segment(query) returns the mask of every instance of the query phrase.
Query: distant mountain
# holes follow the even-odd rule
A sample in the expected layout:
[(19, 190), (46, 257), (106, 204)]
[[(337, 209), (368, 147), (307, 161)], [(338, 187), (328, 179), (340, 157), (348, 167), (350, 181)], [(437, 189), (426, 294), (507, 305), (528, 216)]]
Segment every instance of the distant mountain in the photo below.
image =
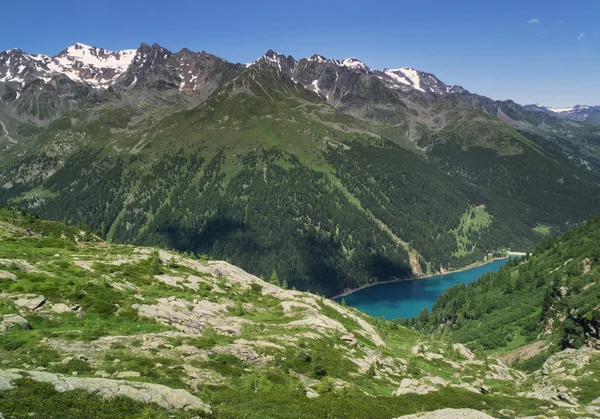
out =
[(448, 86), (431, 74), (410, 68), (375, 70), (371, 69), (361, 61), (353, 57), (342, 60), (329, 59), (317, 54), (310, 57), (297, 60), (290, 56), (286, 56), (270, 50), (256, 62), (263, 62), (276, 67), (297, 81), (316, 92), (329, 98), (339, 85), (344, 82), (344, 73), (348, 72), (372, 75), (382, 80), (387, 87), (398, 90), (408, 91), (413, 89), (425, 93), (448, 94), (454, 92), (456, 87)]
[(557, 108), (548, 107), (538, 104), (533, 105), (524, 105), (523, 108), (530, 111), (538, 112), (542, 112), (562, 118), (575, 121), (587, 121), (600, 122), (600, 106), (577, 105), (573, 107)]
[(95, 87), (107, 87), (129, 67), (136, 53), (135, 49), (119, 51), (109, 51), (102, 48), (98, 48), (76, 43), (54, 56), (50, 56), (39, 54), (28, 54), (18, 49), (14, 49), (0, 53), (0, 81), (7, 83), (17, 83), (22, 86), (35, 79), (41, 79), (48, 83), (55, 74), (64, 74), (74, 81), (85, 82)]
[(409, 68), (374, 70), (354, 57), (336, 61), (319, 55), (298, 59), (270, 51), (249, 65), (231, 63), (205, 52), (170, 51), (160, 46), (144, 44), (134, 51), (113, 52), (76, 44), (54, 57), (35, 56), (15, 49), (0, 54), (0, 201), (28, 208), (50, 218), (85, 223), (104, 237), (116, 241), (160, 246), (228, 259), (259, 276), (276, 274), (291, 285), (331, 295), (366, 283), (456, 269), (506, 249), (529, 250), (544, 231), (561, 231), (590, 217), (600, 206), (600, 156), (597, 126), (528, 110), (511, 101), (499, 102), (446, 84), (431, 74)]

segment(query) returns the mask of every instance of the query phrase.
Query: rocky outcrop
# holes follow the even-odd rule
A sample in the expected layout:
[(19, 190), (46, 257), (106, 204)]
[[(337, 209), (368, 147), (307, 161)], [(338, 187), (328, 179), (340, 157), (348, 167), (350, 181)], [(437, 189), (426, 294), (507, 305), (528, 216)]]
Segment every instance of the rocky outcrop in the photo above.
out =
[(0, 270), (0, 279), (9, 279), (15, 281), (17, 280), (17, 276), (14, 274), (10, 272), (4, 270)]
[(11, 329), (29, 329), (30, 325), (26, 319), (18, 315), (8, 314), (10, 315), (4, 315), (0, 321), (0, 332), (5, 332)]
[(397, 418), (398, 419), (494, 419), (493, 417), (479, 411), (471, 409), (442, 409), (431, 412), (408, 415)]
[(475, 356), (465, 345), (458, 343), (454, 344), (453, 345), (453, 349), (454, 349), (459, 352), (461, 356), (471, 361), (475, 359)]
[(14, 304), (18, 307), (25, 308), (31, 310), (35, 310), (39, 308), (46, 302), (46, 298), (40, 294), (39, 296), (35, 296), (29, 297), (30, 296), (20, 298), (14, 301)]
[(14, 381), (18, 379), (28, 377), (35, 381), (52, 384), (58, 392), (77, 390), (83, 390), (92, 394), (97, 394), (103, 397), (110, 398), (121, 396), (127, 397), (140, 402), (155, 403), (162, 407), (169, 409), (196, 409), (208, 412), (211, 410), (209, 406), (185, 390), (177, 389), (172, 389), (163, 385), (101, 378), (65, 377), (55, 374), (39, 371), (27, 371), (12, 369), (10, 370), (0, 370), (0, 390), (12, 388)]
[(597, 351), (587, 347), (583, 347), (577, 350), (571, 348), (555, 354), (548, 358), (540, 370), (531, 375), (534, 380), (531, 391), (524, 394), (527, 397), (551, 401), (558, 406), (567, 407), (578, 406), (578, 401), (576, 395), (568, 388), (563, 384), (566, 382), (575, 382), (583, 369), (597, 356)]
[(398, 396), (410, 393), (413, 393), (421, 395), (436, 391), (440, 388), (437, 387), (444, 387), (448, 385), (446, 381), (439, 377), (425, 377), (419, 380), (410, 378), (406, 378), (402, 379), (400, 385), (396, 391), (391, 394), (397, 396)]
[(56, 303), (58, 304), (53, 304), (49, 309), (54, 313), (58, 314), (76, 311), (73, 308), (63, 303)]
[(525, 378), (525, 374), (517, 370), (508, 367), (499, 360), (494, 360), (498, 363), (494, 364), (489, 364), (489, 370), (485, 377), (487, 379), (493, 380), (510, 381), (520, 380)]
[(157, 299), (157, 304), (153, 305), (139, 304), (134, 304), (132, 307), (138, 310), (139, 315), (145, 317), (153, 318), (162, 323), (173, 326), (182, 331), (188, 333), (202, 333), (207, 324), (211, 325), (218, 331), (225, 334), (234, 335), (238, 334), (244, 321), (240, 318), (227, 316), (227, 306), (222, 304), (215, 303), (205, 300), (192, 303), (186, 300), (171, 297)]
[(325, 299), (321, 301), (329, 307), (335, 310), (339, 313), (344, 317), (349, 318), (356, 322), (360, 326), (362, 330), (358, 330), (357, 332), (362, 334), (365, 337), (369, 339), (378, 346), (386, 346), (385, 343), (373, 326), (372, 326), (363, 319), (349, 309), (341, 306), (329, 300)]

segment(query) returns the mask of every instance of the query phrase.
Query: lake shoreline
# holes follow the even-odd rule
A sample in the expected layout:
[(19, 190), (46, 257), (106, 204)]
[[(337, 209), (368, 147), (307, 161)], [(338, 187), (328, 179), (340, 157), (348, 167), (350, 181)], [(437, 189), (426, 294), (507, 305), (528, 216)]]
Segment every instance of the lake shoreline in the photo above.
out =
[(334, 300), (374, 286), (391, 283), (400, 282), (411, 281), (421, 279), (425, 279), (437, 276), (442, 276), (450, 274), (464, 271), (489, 264), (494, 262), (494, 261), (507, 259), (511, 257), (509, 256), (502, 257), (492, 258), (486, 261), (476, 262), (470, 265), (454, 270), (446, 272), (442, 274), (432, 274), (421, 276), (415, 276), (407, 278), (396, 279), (377, 282), (369, 284), (365, 284), (353, 289), (349, 289), (340, 294), (328, 299)]

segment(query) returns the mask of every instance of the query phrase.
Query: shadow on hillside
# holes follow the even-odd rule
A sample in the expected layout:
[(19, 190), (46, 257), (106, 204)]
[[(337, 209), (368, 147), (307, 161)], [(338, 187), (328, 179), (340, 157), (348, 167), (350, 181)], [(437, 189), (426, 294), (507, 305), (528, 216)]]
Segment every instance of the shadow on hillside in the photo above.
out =
[(405, 263), (394, 261), (387, 257), (377, 254), (370, 256), (365, 266), (366, 270), (380, 281), (384, 281), (392, 279), (401, 279), (410, 277), (412, 274), (412, 270), (410, 266)]
[(206, 221), (204, 225), (199, 231), (195, 229), (172, 224), (163, 227), (157, 230), (157, 233), (164, 238), (171, 248), (181, 251), (192, 251), (202, 253), (210, 250), (214, 248), (217, 242), (226, 243), (231, 235), (244, 235), (246, 228), (243, 222), (226, 217), (219, 216)]

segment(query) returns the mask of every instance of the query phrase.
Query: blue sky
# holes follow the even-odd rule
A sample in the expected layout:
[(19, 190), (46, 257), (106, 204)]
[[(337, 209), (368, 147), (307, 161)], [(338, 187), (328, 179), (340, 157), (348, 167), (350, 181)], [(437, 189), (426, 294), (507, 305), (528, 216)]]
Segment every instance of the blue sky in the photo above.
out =
[(290, 2), (283, 0), (278, 1), (106, 0), (101, 1), (73, 0), (30, 0), (26, 2), (4, 2), (0, 8), (3, 18), (0, 27), (0, 50), (18, 47), (30, 53), (54, 54), (76, 42), (112, 49), (137, 48), (141, 42), (156, 43), (175, 51), (185, 47), (197, 51), (204, 50), (235, 62), (251, 62), (270, 48), (297, 58), (318, 53), (331, 58), (357, 57), (373, 68), (411, 67), (431, 72), (447, 83), (461, 85), (471, 91), (497, 99), (512, 99), (520, 103), (541, 103), (553, 106), (581, 104), (600, 104), (600, 0), (584, 0), (572, 2), (561, 0), (483, 0), (343, 1), (331, 0)]

